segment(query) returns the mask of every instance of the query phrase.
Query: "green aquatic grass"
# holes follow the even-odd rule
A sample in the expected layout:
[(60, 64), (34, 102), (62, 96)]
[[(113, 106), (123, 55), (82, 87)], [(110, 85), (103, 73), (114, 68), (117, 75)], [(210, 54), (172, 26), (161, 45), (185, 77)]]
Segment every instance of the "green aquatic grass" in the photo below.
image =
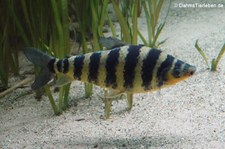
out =
[[(166, 19), (168, 15), (169, 9), (168, 7), (168, 10), (166, 14), (166, 16), (164, 20), (162, 20), (162, 23), (159, 23), (159, 19), (160, 13), (161, 12), (164, 1), (165, 0), (145, 0), (147, 1), (142, 1), (142, 6), (143, 6), (146, 17), (147, 26), (148, 34), (148, 39), (147, 41), (139, 31), (138, 33), (139, 35), (144, 44), (150, 47), (157, 47), (164, 43), (167, 40), (165, 40), (158, 42), (158, 38), (162, 31), (165, 25)], [(170, 1), (169, 3), (171, 3)], [(170, 8), (170, 5), (169, 6)]]
[(117, 36), (115, 27), (112, 21), (112, 20), (108, 14), (107, 13), (107, 18), (109, 23), (109, 27), (110, 27), (112, 33), (112, 37), (116, 38)]
[[(19, 30), (19, 34), (25, 47), (31, 46), (48, 52), (49, 54), (61, 59), (62, 58), (69, 54), (69, 36), (68, 25), (69, 21), (68, 16), (68, 1), (66, 0), (57, 1), (57, 0), (46, 1), (42, 0), (38, 1), (14, 1), (8, 0), (8, 7), (10, 14), (11, 19), (15, 22), (16, 29)], [(57, 115), (61, 113), (65, 110), (68, 105), (68, 100), (69, 94), (70, 84), (60, 88), (59, 93), (59, 100), (58, 105), (55, 101), (48, 85), (44, 87), (46, 92), (48, 96), (54, 112)], [(35, 67), (36, 76), (39, 72), (39, 68)], [(37, 91), (37, 96), (40, 91), (41, 90)]]
[(18, 44), (18, 40), (19, 41), (17, 29), (15, 28), (15, 24), (16, 22), (11, 19), (11, 12), (14, 7), (11, 5), (13, 1), (10, 0), (6, 3), (2, 1), (0, 3), (0, 15), (1, 13), (3, 17), (0, 18), (0, 34), (1, 32), (0, 41), (0, 80), (1, 82), (0, 87), (0, 91), (5, 89), (8, 88), (8, 80), (11, 73), (15, 74), (13, 75), (18, 75), (19, 71), (18, 51), (18, 48), (20, 48), (20, 44)]
[[(132, 0), (118, 1), (118, 3), (117, 4), (115, 0), (112, 0), (112, 4), (117, 17), (121, 28), (121, 39), (127, 43), (137, 44), (138, 36), (143, 41), (144, 45), (151, 47), (157, 47), (164, 43), (166, 40), (161, 41), (157, 41), (165, 25), (166, 19), (168, 15), (169, 11), (169, 7), (168, 10), (164, 19), (165, 20), (159, 21), (160, 12), (161, 12), (164, 1), (165, 0), (145, 0), (147, 1)], [(140, 11), (140, 9), (143, 9), (146, 17), (148, 35), (148, 39), (145, 38), (138, 29), (138, 18)], [(170, 8), (170, 3), (169, 6)]]
[[(127, 21), (126, 23), (127, 18), (124, 18), (126, 17), (122, 14), (122, 10), (119, 8), (119, 4), (117, 4), (115, 0), (112, 0), (112, 4), (118, 20), (121, 28), (121, 33), (122, 37), (121, 35), (122, 40), (123, 40), (128, 43), (131, 43), (131, 39), (129, 29), (129, 25)], [(128, 8), (125, 9), (128, 11), (130, 9), (128, 9), (129, 7), (126, 5), (128, 7)]]
[[(140, 9), (141, 0), (129, 0), (119, 1), (117, 4), (115, 0), (112, 0), (112, 4), (118, 20), (121, 30), (121, 39), (127, 43), (137, 44), (138, 38), (138, 18), (140, 11), (141, 7)], [(111, 24), (110, 27), (114, 30)], [(111, 21), (109, 18), (109, 22)]]
[(49, 99), (51, 105), (54, 113), (55, 115), (59, 115), (60, 114), (59, 110), (60, 111), (57, 106), (54, 98), (51, 92), (49, 84), (48, 86), (47, 84), (44, 88)]
[(10, 59), (7, 58), (10, 53), (6, 52), (8, 51), (7, 48), (9, 48), (8, 42), (7, 38), (8, 40), (8, 31), (9, 33), (8, 26), (8, 18), (6, 21), (6, 25), (0, 28), (1, 32), (2, 32), (2, 36), (0, 38), (0, 79), (2, 83), (2, 87), (5, 88), (9, 87), (8, 86), (8, 82), (9, 70), (8, 68), (9, 62), (8, 60)]
[(217, 71), (218, 64), (220, 61), (222, 57), (225, 52), (225, 44), (224, 44), (219, 53), (216, 59), (214, 57), (211, 62), (211, 66), (210, 66), (207, 58), (204, 52), (205, 51), (201, 49), (198, 44), (198, 40), (196, 40), (195, 47), (200, 54), (204, 60), (208, 68), (212, 71)]
[(207, 59), (205, 54), (201, 48), (200, 48), (198, 44), (198, 40), (196, 40), (195, 47), (200, 54), (204, 60), (208, 68), (210, 68), (208, 61), (208, 59)]
[(216, 71), (218, 66), (218, 64), (222, 57), (225, 51), (225, 44), (224, 44), (219, 53), (216, 59), (213, 59), (211, 65), (212, 63), (211, 69), (212, 71)]

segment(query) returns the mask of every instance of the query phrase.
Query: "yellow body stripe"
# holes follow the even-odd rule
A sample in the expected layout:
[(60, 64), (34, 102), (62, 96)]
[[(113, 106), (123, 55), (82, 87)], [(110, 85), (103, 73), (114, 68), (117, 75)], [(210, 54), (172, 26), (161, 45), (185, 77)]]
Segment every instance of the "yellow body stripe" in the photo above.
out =
[(124, 46), (123, 48), (122, 46), (119, 52), (119, 56), (118, 61), (119, 62), (116, 68), (116, 77), (117, 75), (116, 79), (117, 85), (117, 87), (118, 85), (117, 90), (123, 91), (124, 90), (124, 86), (123, 86), (125, 78), (124, 80), (124, 71), (125, 59), (128, 53), (128, 46)]
[(90, 57), (92, 54), (93, 53), (89, 53), (85, 54), (85, 59), (84, 59), (82, 72), (81, 79), (83, 82), (88, 82), (89, 69)]
[(150, 48), (148, 47), (143, 47), (140, 49), (140, 53), (138, 57), (138, 62), (136, 67), (135, 70), (134, 86), (135, 87), (128, 92), (144, 92), (142, 85), (142, 69), (143, 61), (147, 56), (148, 51), (149, 53)]
[(74, 69), (74, 57), (71, 57), (67, 60), (69, 60), (69, 70), (67, 74), (65, 75), (67, 75), (72, 79), (74, 79), (74, 75), (73, 77), (74, 71), (73, 73)]
[(56, 59), (54, 63), (54, 70), (56, 73), (60, 73), (59, 72), (57, 68), (57, 65), (58, 59)]
[(98, 81), (98, 85), (102, 87), (106, 86), (105, 85), (105, 82), (104, 82), (106, 78), (106, 72), (105, 65), (108, 55), (108, 53), (111, 51), (104, 51), (106, 52), (102, 53), (100, 61), (99, 70)]

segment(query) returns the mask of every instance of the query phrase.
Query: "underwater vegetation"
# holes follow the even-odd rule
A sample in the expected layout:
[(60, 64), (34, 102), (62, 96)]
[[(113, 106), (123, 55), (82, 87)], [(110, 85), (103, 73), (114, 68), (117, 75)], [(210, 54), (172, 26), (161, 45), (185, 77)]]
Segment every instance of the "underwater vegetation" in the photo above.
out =
[(225, 44), (224, 44), (219, 53), (216, 59), (214, 59), (216, 58), (212, 59), (211, 64), (211, 66), (210, 66), (207, 58), (203, 50), (199, 47), (198, 43), (198, 39), (195, 44), (195, 47), (198, 51), (204, 60), (206, 64), (211, 71), (216, 71), (217, 69), (218, 64), (223, 55), (225, 51)]
[(15, 22), (13, 20), (10, 15), (12, 12), (13, 6), (10, 5), (10, 1), (9, 1), (7, 6), (6, 4), (5, 6), (4, 1), (0, 1), (0, 14), (5, 17), (1, 17), (0, 20), (0, 34), (1, 32), (0, 41), (0, 82), (1, 80), (0, 87), (0, 92), (8, 88), (8, 80), (11, 72), (14, 75), (18, 75), (19, 73), (19, 68), (18, 51), (21, 47), (20, 39), (18, 38), (19, 34), (17, 31)]
[[(68, 14), (68, 1), (54, 1), (56, 0), (46, 1), (43, 0), (39, 1), (28, 1), (30, 0), (22, 1), (16, 1), (10, 0), (4, 2), (3, 7), (4, 5), (4, 11), (9, 14), (5, 16), (8, 16), (11, 23), (9, 25), (14, 27), (9, 27), (5, 29), (6, 35), (10, 37), (7, 38), (13, 38), (19, 41), (19, 44), (15, 43), (4, 46), (1, 50), (1, 52), (5, 50), (8, 54), (12, 53), (10, 51), (14, 45), (18, 46), (15, 51), (22, 48), (26, 46), (32, 46), (37, 47), (45, 51), (51, 55), (61, 58), (65, 57), (66, 54), (69, 54), (69, 34), (68, 27), (69, 23)], [(53, 109), (55, 114), (59, 113), (66, 108), (69, 91), (69, 85), (68, 85), (61, 88), (59, 92), (60, 96), (59, 105), (57, 110), (56, 108), (55, 101), (51, 98), (52, 96), (47, 85), (45, 88), (45, 90), (52, 104)], [(36, 91), (38, 98), (40, 98), (43, 93), (41, 89)], [(8, 78), (6, 79), (2, 77), (2, 73), (0, 79), (1, 77), (2, 82), (7, 82)], [(35, 67), (35, 74), (37, 75), (39, 71), (39, 68)], [(11, 64), (6, 62), (8, 61), (3, 61), (3, 66)], [(13, 62), (11, 58), (7, 60)], [(11, 34), (12, 28), (14, 32)], [(13, 37), (15, 33), (17, 36)], [(9, 76), (10, 71), (7, 72)], [(5, 70), (0, 69), (4, 72)], [(15, 58), (18, 59), (18, 56)], [(2, 60), (6, 59), (6, 57)]]

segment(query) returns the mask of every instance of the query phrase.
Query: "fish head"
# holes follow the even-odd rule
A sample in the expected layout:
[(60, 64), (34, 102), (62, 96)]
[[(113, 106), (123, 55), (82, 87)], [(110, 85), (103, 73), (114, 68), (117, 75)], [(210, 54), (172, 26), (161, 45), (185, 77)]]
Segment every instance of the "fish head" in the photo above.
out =
[(175, 84), (188, 78), (193, 75), (196, 71), (196, 67), (186, 63), (180, 60), (176, 60), (176, 61), (172, 66), (165, 68), (163, 74), (162, 72), (161, 82), (164, 82), (160, 84), (165, 85), (166, 85), (166, 86)]

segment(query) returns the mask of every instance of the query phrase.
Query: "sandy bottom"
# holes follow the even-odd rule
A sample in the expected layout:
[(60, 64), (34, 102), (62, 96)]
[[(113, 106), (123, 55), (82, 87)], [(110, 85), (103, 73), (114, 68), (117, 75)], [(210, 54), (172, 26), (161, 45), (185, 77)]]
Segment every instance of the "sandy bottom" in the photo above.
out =
[[(134, 98), (134, 104), (133, 109), (129, 112), (125, 111), (126, 107), (126, 100), (121, 100), (117, 102), (113, 102), (112, 112), (109, 120), (104, 120), (100, 118), (104, 113), (103, 103), (96, 94), (102, 91), (96, 86), (93, 95), (88, 99), (83, 98), (84, 92), (82, 83), (78, 82), (74, 82), (71, 89), (70, 100), (71, 107), (60, 116), (54, 116), (48, 98), (44, 96), (41, 101), (36, 101), (33, 93), (20, 97), (20, 95), (25, 93), (30, 90), (30, 84), (24, 88), (17, 89), (0, 100), (0, 148), (205, 148), (216, 148), (221, 149), (225, 148), (225, 57), (222, 58), (217, 72), (204, 71), (207, 67), (202, 58), (194, 47), (195, 41), (199, 38), (199, 44), (204, 50), (209, 60), (215, 58), (219, 52), (225, 41), (225, 2), (223, 8), (176, 8), (174, 5), (182, 2), (178, 1), (172, 1), (171, 10), (167, 19), (167, 23), (162, 33), (160, 40), (168, 38), (167, 42), (161, 46), (163, 50), (197, 67), (198, 71), (194, 76), (189, 79), (174, 86), (163, 89), (159, 92), (155, 92), (146, 94), (136, 94)], [(31, 65), (22, 57), (21, 74), (32, 69)], [(141, 31), (146, 33), (146, 25), (144, 16), (139, 17)], [(13, 77), (10, 81), (12, 84), (20, 80)], [(190, 3), (190, 1), (181, 1), (184, 3)], [(55, 97), (59, 95), (56, 92)]]

